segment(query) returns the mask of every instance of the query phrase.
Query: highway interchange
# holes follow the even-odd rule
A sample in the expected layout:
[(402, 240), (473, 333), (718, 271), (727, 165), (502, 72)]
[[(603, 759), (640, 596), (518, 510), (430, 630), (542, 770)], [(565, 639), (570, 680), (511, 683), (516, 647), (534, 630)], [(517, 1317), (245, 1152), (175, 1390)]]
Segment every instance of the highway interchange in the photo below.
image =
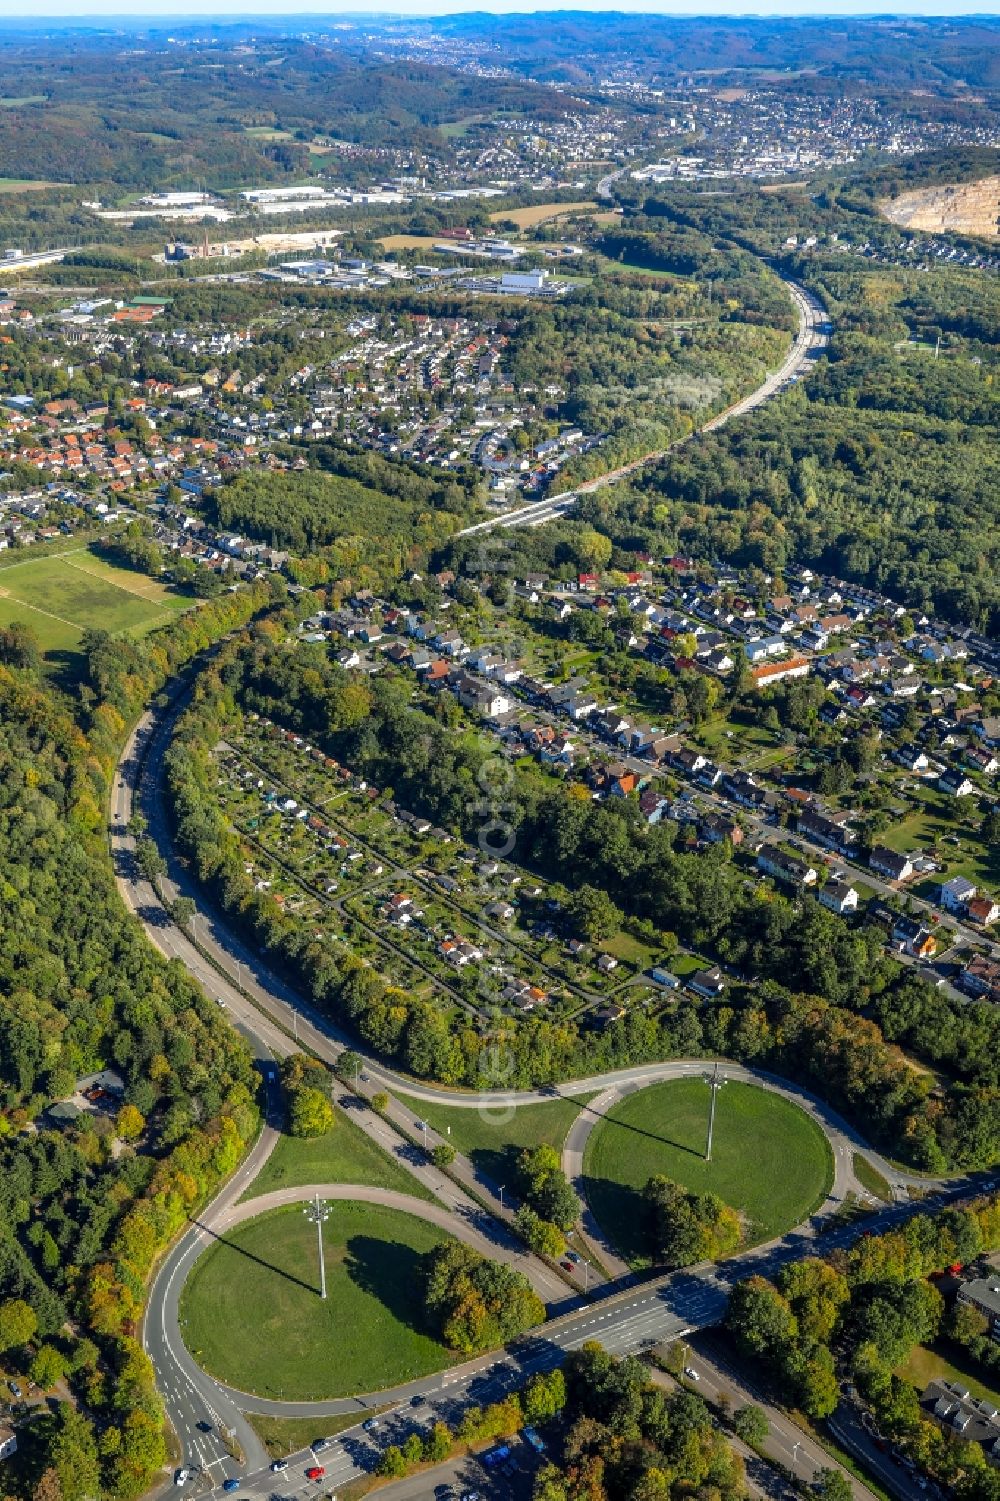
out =
[[(238, 1477), (240, 1494), (255, 1500), (324, 1494), (370, 1470), (381, 1445), (437, 1418), (453, 1420), (468, 1401), (488, 1402), (592, 1338), (614, 1353), (635, 1352), (719, 1322), (731, 1284), (755, 1270), (765, 1272), (814, 1248), (846, 1244), (858, 1231), (824, 1226), (824, 1214), (780, 1240), (727, 1261), (648, 1281), (607, 1282), (596, 1270), (586, 1297), (577, 1271), (570, 1277), (528, 1254), (509, 1228), (510, 1205), (462, 1159), (445, 1176), (414, 1143), (414, 1101), (435, 1101), (472, 1108), (495, 1107), (600, 1091), (597, 1100), (577, 1118), (566, 1142), (563, 1167), (579, 1182), (586, 1137), (600, 1115), (624, 1094), (647, 1083), (703, 1069), (703, 1061), (641, 1066), (551, 1089), (468, 1094), (415, 1083), (368, 1059), (362, 1088), (346, 1100), (358, 1125), (434, 1194), (442, 1207), (434, 1213), (455, 1234), (524, 1270), (550, 1309), (548, 1323), (505, 1353), (466, 1362), (430, 1379), (383, 1392), (313, 1403), (274, 1402), (227, 1388), (203, 1372), (184, 1346), (177, 1314), (185, 1275), (209, 1242), (249, 1212), (236, 1206), (264, 1165), (280, 1134), (280, 1104), (275, 1061), (301, 1045), (331, 1064), (352, 1040), (312, 1010), (202, 905), (198, 890), (171, 850), (158, 773), (184, 693), (175, 684), (166, 700), (144, 716), (126, 745), (112, 784), (109, 840), (121, 894), (160, 951), (181, 963), (224, 1007), (258, 1059), (267, 1116), (258, 1140), (234, 1177), (164, 1257), (151, 1286), (142, 1335), (185, 1463), (193, 1469), (191, 1488), (204, 1493)], [(867, 1218), (865, 1229), (884, 1228), (913, 1211), (906, 1199), (913, 1181), (868, 1150), (856, 1133), (822, 1102), (789, 1084), (726, 1065), (728, 1073), (780, 1088), (817, 1119), (831, 1143), (836, 1171), (827, 1213), (860, 1188), (854, 1174), (854, 1152), (863, 1151), (894, 1187), (898, 1201)], [(325, 1418), (380, 1413), (378, 1433), (365, 1433), (358, 1424), (337, 1434), (317, 1461), (325, 1470), (320, 1487), (305, 1478), (309, 1452), (293, 1456), (281, 1475), (270, 1472), (268, 1454), (245, 1414), (315, 1417), (319, 1438)], [(756, 392), (706, 425), (706, 431), (761, 403), (798, 376), (826, 339), (823, 310), (799, 286), (787, 283), (800, 315), (799, 333), (785, 362)], [(536, 523), (571, 507), (580, 491), (613, 482), (657, 454), (580, 489), (482, 524), (480, 529)], [(168, 874), (155, 891), (138, 868), (130, 822), (140, 807), (153, 840), (168, 860)], [(285, 1201), (319, 1192), (393, 1202), (401, 1197), (382, 1190), (311, 1184), (285, 1194)], [(198, 915), (184, 932), (172, 922), (164, 904), (180, 893), (194, 899)], [(586, 1235), (613, 1276), (628, 1270), (591, 1221)], [(950, 1185), (923, 1183), (939, 1202), (984, 1184), (955, 1179)], [(804, 1445), (789, 1438), (792, 1468), (811, 1476), (816, 1458), (800, 1455)], [(374, 1090), (392, 1091), (389, 1111), (376, 1114), (368, 1104)], [(480, 1470), (474, 1488), (485, 1495), (489, 1489)], [(413, 1199), (412, 1212), (429, 1213), (429, 1206)], [(401, 1484), (400, 1500), (416, 1491)], [(855, 1481), (856, 1496), (871, 1494)]]

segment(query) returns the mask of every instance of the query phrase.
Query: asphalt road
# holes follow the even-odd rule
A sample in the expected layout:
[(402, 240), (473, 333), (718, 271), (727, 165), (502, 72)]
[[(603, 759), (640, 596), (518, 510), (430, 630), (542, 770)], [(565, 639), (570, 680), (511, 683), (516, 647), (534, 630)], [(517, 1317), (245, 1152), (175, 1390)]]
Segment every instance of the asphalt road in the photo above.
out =
[[(733, 418), (744, 415), (769, 400), (798, 378), (829, 342), (826, 311), (811, 293), (788, 278), (782, 277), (799, 317), (799, 327), (790, 349), (779, 367), (749, 394), (698, 428), (692, 436), (717, 430)], [(589, 493), (620, 481), (648, 465), (657, 462), (673, 449), (691, 440), (685, 436), (664, 449), (648, 453), (616, 469), (578, 486), (574, 490), (557, 494), (465, 528), (456, 535), (466, 536), (527, 525), (535, 526), (571, 511), (579, 495)]]
[[(490, 1383), (478, 1388), (489, 1360), (468, 1363), (420, 1386), (438, 1413), (455, 1416), (463, 1401), (487, 1399), (519, 1376), (560, 1361), (566, 1351), (593, 1337), (620, 1354), (718, 1322), (724, 1308), (729, 1284), (756, 1269), (765, 1270), (816, 1247), (816, 1223), (721, 1266), (702, 1268), (626, 1289), (606, 1299), (604, 1288), (587, 1304), (541, 1262), (526, 1255), (501, 1224), (484, 1213), (468, 1194), (428, 1163), (427, 1156), (359, 1100), (353, 1098), (357, 1122), (440, 1199), (455, 1219), (455, 1230), (468, 1223), (494, 1238), (494, 1253), (516, 1262), (532, 1277), (555, 1313), (569, 1300), (569, 1312), (550, 1321), (538, 1335), (498, 1362)], [(232, 1182), (167, 1256), (152, 1284), (143, 1334), (185, 1461), (197, 1467), (196, 1488), (217, 1487), (225, 1476), (245, 1476), (249, 1492), (262, 1498), (295, 1493), (265, 1468), (266, 1454), (244, 1414), (255, 1411), (318, 1417), (400, 1401), (404, 1405), (392, 1423), (410, 1423), (414, 1387), (315, 1404), (268, 1403), (225, 1388), (206, 1375), (183, 1347), (176, 1311), (185, 1274), (205, 1245), (216, 1215), (224, 1218), (258, 1172), (276, 1138), (277, 1100), (269, 1089), (268, 1121), (258, 1142)], [(212, 916), (201, 911), (196, 921), (197, 946), (169, 920), (155, 892), (138, 872), (128, 823), (143, 764), (156, 771), (171, 729), (172, 713), (168, 708), (156, 719), (147, 715), (122, 759), (112, 796), (112, 848), (121, 891), (162, 951), (183, 963), (211, 994), (225, 1001), (232, 1022), (248, 1037), (264, 1073), (300, 1041), (331, 1062), (349, 1040), (307, 1008)], [(417, 1084), (367, 1060), (365, 1090), (385, 1088), (412, 1099), (441, 1101), (468, 1108), (491, 1108), (600, 1090), (617, 1092), (659, 1078), (702, 1069), (705, 1063), (689, 1059), (681, 1063), (636, 1067), (550, 1089), (472, 1094)], [(372, 1439), (349, 1433), (337, 1439), (336, 1461), (346, 1479), (374, 1463)], [(142, 805), (154, 838), (166, 853), (170, 850), (156, 776), (145, 776)], [(834, 1148), (843, 1182), (849, 1153), (859, 1139), (829, 1111), (822, 1123), (829, 1134), (842, 1131)], [(910, 1211), (900, 1203), (865, 1221), (865, 1229), (879, 1229)], [(848, 1241), (858, 1232), (845, 1228), (822, 1237), (823, 1248)], [(938, 1199), (967, 1192), (976, 1180), (962, 1180), (935, 1193)], [(175, 863), (171, 870), (196, 901), (199, 893)], [(228, 1436), (238, 1444), (244, 1459), (238, 1466), (229, 1456)], [(393, 1104), (413, 1129), (417, 1120), (405, 1102)], [(308, 1490), (311, 1486), (292, 1465), (288, 1474)], [(740, 1071), (765, 1083), (786, 1083)], [(828, 1108), (805, 1099), (814, 1113)], [(200, 952), (212, 953), (222, 972)]]
[[(488, 1216), (464, 1187), (437, 1171), (407, 1137), (422, 1128), (396, 1096), (483, 1110), (601, 1090), (603, 1107), (643, 1084), (704, 1069), (702, 1060), (625, 1069), (551, 1089), (466, 1093), (415, 1083), (369, 1060), (361, 1095), (393, 1090), (388, 1121), (357, 1100), (356, 1121), (439, 1198), (452, 1231), (489, 1240), (491, 1253), (522, 1266), (557, 1316), (499, 1359), (481, 1358), (425, 1382), (354, 1398), (315, 1404), (272, 1403), (227, 1389), (207, 1376), (185, 1350), (176, 1312), (185, 1275), (212, 1235), (244, 1213), (235, 1204), (260, 1170), (276, 1139), (278, 1101), (272, 1064), (301, 1042), (331, 1063), (353, 1041), (315, 1012), (200, 904), (200, 892), (174, 858), (171, 862), (167, 893), (190, 895), (199, 907), (191, 939), (171, 922), (152, 886), (140, 875), (128, 826), (137, 797), (158, 847), (171, 851), (157, 775), (175, 712), (144, 715), (119, 765), (111, 793), (111, 848), (121, 892), (161, 951), (180, 962), (222, 1004), (255, 1051), (267, 1087), (267, 1121), (258, 1141), (232, 1181), (164, 1259), (151, 1289), (143, 1333), (185, 1462), (195, 1468), (195, 1489), (216, 1489), (227, 1476), (240, 1476), (245, 1495), (264, 1498), (322, 1494), (371, 1468), (382, 1444), (411, 1430), (415, 1420), (454, 1419), (465, 1403), (489, 1401), (533, 1371), (560, 1363), (568, 1351), (593, 1338), (617, 1354), (686, 1335), (721, 1318), (731, 1282), (815, 1249), (819, 1221), (717, 1267), (704, 1267), (620, 1290), (602, 1289), (587, 1303), (543, 1263), (525, 1253), (502, 1222), (510, 1216), (489, 1184), (485, 1194), (496, 1214)], [(244, 1415), (247, 1411), (318, 1418), (363, 1410), (396, 1402), (373, 1435), (346, 1429), (320, 1458), (326, 1473), (319, 1486), (303, 1477), (309, 1455), (296, 1456), (279, 1476), (269, 1471), (265, 1450)], [(787, 284), (801, 316), (799, 334), (785, 362), (758, 390), (705, 426), (709, 431), (767, 399), (797, 375), (826, 340), (823, 311), (797, 285)], [(832, 1144), (836, 1166), (833, 1203), (857, 1187), (851, 1159), (866, 1143), (820, 1101), (779, 1081), (727, 1065), (727, 1073), (782, 1089), (819, 1120)], [(575, 502), (575, 492), (483, 524), (483, 530), (498, 525), (536, 524)], [(471, 1461), (442, 1471), (441, 1484), (467, 1485), (486, 1498), (485, 1472)], [(567, 1144), (567, 1162), (577, 1175), (595, 1114), (583, 1115)], [(865, 1220), (865, 1229), (883, 1228), (910, 1211), (898, 1203)], [(401, 1499), (430, 1493), (432, 1476), (387, 1489)], [(946, 1187), (930, 1184), (939, 1200), (981, 1185), (961, 1179)], [(848, 1226), (823, 1236), (823, 1249), (849, 1242), (857, 1232)], [(580, 489), (615, 483), (657, 453)], [(908, 1181), (868, 1151), (880, 1171), (904, 1192)], [(516, 1474), (501, 1485), (498, 1494), (516, 1494)], [(322, 1185), (326, 1197), (345, 1192), (343, 1186)], [(241, 1463), (230, 1457), (234, 1444), (242, 1453)], [(760, 1494), (775, 1494), (768, 1480)]]

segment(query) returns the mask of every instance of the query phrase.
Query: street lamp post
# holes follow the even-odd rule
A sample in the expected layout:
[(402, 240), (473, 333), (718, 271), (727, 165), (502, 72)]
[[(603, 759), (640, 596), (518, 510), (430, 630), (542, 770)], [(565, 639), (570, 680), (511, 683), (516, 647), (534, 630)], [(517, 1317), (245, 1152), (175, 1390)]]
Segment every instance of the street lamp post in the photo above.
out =
[(325, 1300), (327, 1296), (322, 1227), (329, 1214), (329, 1206), (321, 1200), (317, 1192), (314, 1201), (304, 1207), (304, 1212), (309, 1220), (317, 1226), (320, 1279), (320, 1293), (321, 1299)]
[(710, 1107), (707, 1140), (705, 1158), (706, 1162), (711, 1162), (717, 1097), (720, 1090), (726, 1084), (727, 1080), (719, 1076), (719, 1065), (717, 1061), (712, 1072), (703, 1074), (703, 1078), (710, 1088)]

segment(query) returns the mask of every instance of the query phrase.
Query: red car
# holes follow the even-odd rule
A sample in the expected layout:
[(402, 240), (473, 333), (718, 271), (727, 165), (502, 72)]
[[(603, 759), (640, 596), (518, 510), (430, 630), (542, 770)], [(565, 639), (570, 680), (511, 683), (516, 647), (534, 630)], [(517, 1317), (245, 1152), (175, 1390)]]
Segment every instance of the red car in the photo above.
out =
[(312, 1466), (306, 1469), (305, 1474), (307, 1479), (317, 1481), (321, 1479), (325, 1476), (325, 1468), (321, 1466)]

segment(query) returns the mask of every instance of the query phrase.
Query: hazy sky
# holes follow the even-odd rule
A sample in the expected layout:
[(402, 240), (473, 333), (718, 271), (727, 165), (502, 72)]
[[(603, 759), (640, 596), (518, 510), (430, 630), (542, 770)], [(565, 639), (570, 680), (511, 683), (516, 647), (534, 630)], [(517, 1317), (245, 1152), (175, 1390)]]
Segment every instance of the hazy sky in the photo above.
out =
[[(498, 12), (557, 10), (610, 10), (670, 14), (718, 16), (733, 15), (793, 16), (812, 15), (836, 16), (885, 14), (924, 16), (995, 15), (1000, 13), (1000, 0), (897, 0), (886, 0), (788, 0), (615, 0), (609, 4), (602, 0), (481, 0), (376, 0), (367, 4), (324, 4), (319, 0), (273, 0), (247, 4), (245, 0), (95, 0), (38, 0), (30, 19), (40, 21), (49, 16), (136, 18), (140, 21), (160, 16), (176, 17), (329, 16), (377, 12), (430, 15), (478, 10)], [(24, 0), (0, 0), (0, 16), (24, 21), (27, 16)]]

